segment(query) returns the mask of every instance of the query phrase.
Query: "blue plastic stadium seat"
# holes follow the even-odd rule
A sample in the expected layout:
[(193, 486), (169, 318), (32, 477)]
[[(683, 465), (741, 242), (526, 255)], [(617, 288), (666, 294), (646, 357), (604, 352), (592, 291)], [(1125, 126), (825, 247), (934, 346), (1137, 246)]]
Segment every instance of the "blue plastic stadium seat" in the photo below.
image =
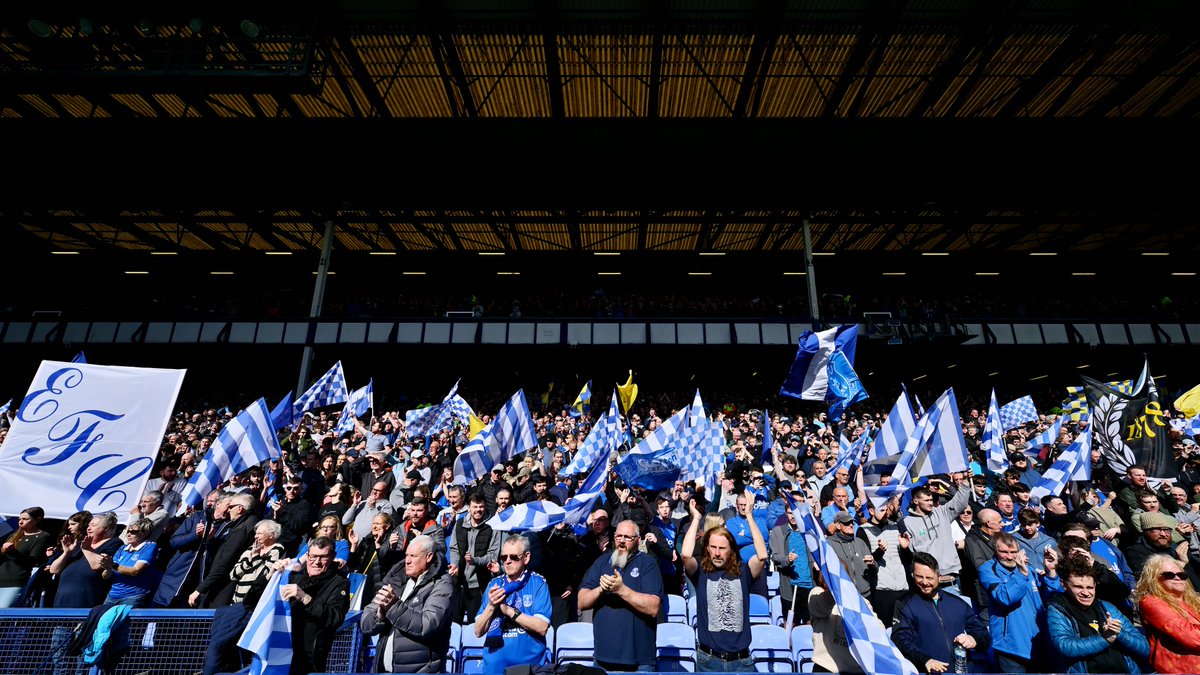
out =
[(687, 602), (682, 596), (678, 595), (668, 594), (667, 596), (668, 602), (667, 621), (674, 623), (690, 624), (687, 606)]
[(797, 667), (797, 672), (812, 672), (813, 666), (813, 630), (811, 625), (803, 625), (792, 628), (791, 641), (794, 661)]
[(749, 620), (750, 624), (774, 624), (774, 620), (771, 610), (769, 601), (765, 597), (752, 593), (749, 597)]
[(479, 673), (482, 669), (482, 660), (484, 652), (484, 637), (476, 637), (473, 624), (464, 624), (460, 629), (461, 641), (458, 658), (458, 672), (467, 673)]
[[(458, 670), (458, 661), (461, 643), (463, 627), (456, 623), (452, 623), (449, 647), (445, 662), (446, 672), (454, 672)], [(473, 628), (468, 629), (473, 631)]]
[(773, 625), (760, 625), (751, 625), (752, 639), (750, 648), (757, 672), (794, 672), (795, 664), (788, 633), (784, 628)]
[(694, 629), (690, 626), (682, 623), (664, 623), (657, 626), (657, 667), (660, 672), (694, 672), (696, 668), (696, 638)]
[(579, 622), (572, 622), (560, 625), (556, 633), (554, 652), (556, 663), (576, 663), (586, 665), (591, 665), (594, 659), (593, 655), (594, 649), (593, 627), (591, 623)]

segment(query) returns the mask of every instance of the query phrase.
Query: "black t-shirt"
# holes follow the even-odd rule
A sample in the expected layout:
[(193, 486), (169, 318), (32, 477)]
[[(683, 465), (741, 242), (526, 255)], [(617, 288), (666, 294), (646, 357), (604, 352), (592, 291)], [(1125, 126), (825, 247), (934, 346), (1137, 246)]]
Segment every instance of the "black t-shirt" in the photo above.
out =
[[(93, 570), (82, 552), (75, 554), (59, 576), (58, 590), (54, 600), (54, 606), (58, 608), (90, 608), (99, 605), (105, 598), (111, 584), (103, 580), (101, 572)], [(94, 553), (113, 555), (121, 548), (122, 544), (119, 538), (111, 537), (98, 548)]]

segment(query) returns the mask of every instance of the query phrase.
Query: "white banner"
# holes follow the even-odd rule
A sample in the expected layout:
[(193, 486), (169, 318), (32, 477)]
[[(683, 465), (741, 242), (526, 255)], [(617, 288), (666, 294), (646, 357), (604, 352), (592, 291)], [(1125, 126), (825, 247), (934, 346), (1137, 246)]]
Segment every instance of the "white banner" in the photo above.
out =
[(49, 518), (65, 518), (82, 509), (97, 513), (115, 510), (122, 522), (139, 499), (152, 470), (186, 371), (43, 361), (0, 449), (0, 515), (14, 515), (29, 507), (41, 506)]

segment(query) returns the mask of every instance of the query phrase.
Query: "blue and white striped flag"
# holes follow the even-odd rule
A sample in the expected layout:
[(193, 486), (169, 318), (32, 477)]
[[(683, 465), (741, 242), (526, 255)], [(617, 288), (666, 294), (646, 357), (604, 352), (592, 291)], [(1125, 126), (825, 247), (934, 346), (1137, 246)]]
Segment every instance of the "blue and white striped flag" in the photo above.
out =
[(689, 424), (696, 424), (698, 419), (708, 419), (699, 389), (697, 389), (690, 409), (689, 418)]
[(270, 415), (274, 429), (278, 430), (286, 428), (290, 429), (294, 425), (295, 421), (293, 402), (293, 393), (289, 390), (280, 401), (271, 411)]
[(993, 388), (987, 416), (980, 443), (981, 450), (986, 454), (988, 470), (994, 474), (999, 475), (1009, 468), (1008, 456), (998, 404), (994, 388)]
[(366, 386), (355, 390), (349, 395), (339, 419), (335, 433), (339, 436), (354, 429), (353, 419), (360, 419), (370, 410), (374, 408), (373, 399), (373, 377)]
[(1060, 415), (1048, 428), (1034, 438), (1029, 439), (1026, 448), (1026, 454), (1038, 455), (1042, 446), (1055, 444), (1060, 434), (1064, 419), (1064, 416)]
[(583, 493), (578, 493), (567, 501), (564, 505), (565, 516), (563, 521), (568, 525), (574, 525), (581, 522), (586, 521), (587, 516), (592, 512), (595, 502), (603, 495), (603, 488), (599, 491)]
[(72, 363), (82, 363), (86, 364), (87, 362), (86, 357), (84, 351), (79, 351), (72, 359)]
[(225, 425), (181, 492), (180, 514), (188, 508), (201, 505), (206, 496), (218, 485), (238, 474), (271, 459), (279, 459), (282, 454), (265, 401), (261, 397)]
[(687, 426), (687, 419), (691, 409), (690, 406), (685, 406), (661, 424), (647, 437), (629, 451), (636, 454), (647, 454), (656, 453), (665, 449), (673, 444), (678, 433)]
[(534, 425), (523, 389), (515, 393), (500, 409), (493, 420), (470, 441), (454, 462), (454, 483), (460, 485), (470, 483), (487, 474), (493, 466), (506, 461), (520, 453), (538, 446)]
[(963, 435), (955, 396), (952, 388), (944, 392), (917, 425), (915, 432), (910, 436), (892, 477), (895, 483), (913, 482), (917, 477), (969, 470), (969, 459)]
[(13, 400), (11, 399), (0, 407), (0, 414), (5, 414), (10, 410)]
[(565, 521), (566, 513), (564, 508), (549, 500), (541, 500), (511, 506), (489, 519), (486, 524), (494, 531), (523, 532), (539, 532)]
[(917, 481), (893, 482), (883, 485), (864, 485), (863, 490), (866, 497), (877, 510), (882, 508), (891, 499), (903, 495), (912, 490), (925, 485), (929, 477), (920, 477)]
[(609, 459), (624, 439), (616, 392), (614, 391), (610, 405), (605, 415), (598, 418), (571, 461), (561, 470), (560, 475), (567, 476), (585, 474), (592, 477), (597, 469), (606, 474)]
[(902, 391), (881, 427), (876, 443), (872, 446), (869, 460), (892, 455), (898, 455), (903, 451), (908, 439), (916, 429), (916, 419), (906, 389)]
[(999, 411), (1002, 426), (1006, 432), (1025, 423), (1038, 420), (1036, 408), (1031, 396), (1026, 395), (1002, 406)]
[(1042, 498), (1048, 495), (1059, 495), (1069, 481), (1085, 481), (1091, 479), (1091, 457), (1092, 441), (1091, 426), (1090, 424), (1059, 457), (1050, 468), (1045, 471), (1041, 480), (1030, 492), (1031, 503), (1039, 503)]
[(283, 571), (272, 575), (237, 644), (241, 648), (251, 652), (253, 657), (248, 675), (288, 675), (293, 657), (293, 644), (291, 626), (290, 603), (282, 598), (281, 588), (288, 583), (289, 572)]
[[(912, 396), (915, 406), (914, 408), (915, 416), (918, 419), (926, 414), (926, 410), (922, 404), (918, 396), (914, 394)], [(906, 386), (902, 384), (902, 388), (907, 395)]]
[(842, 352), (851, 366), (854, 362), (858, 329), (857, 324), (839, 326), (818, 332), (804, 331), (798, 341), (798, 351), (789, 373), (780, 390), (781, 395), (803, 400), (822, 401), (830, 401), (830, 359), (835, 352)]
[(775, 442), (773, 438), (771, 418), (768, 410), (764, 409), (762, 414), (763, 440), (763, 453), (769, 453), (773, 450)]
[(871, 440), (870, 429), (865, 429), (852, 443), (842, 434), (839, 440), (839, 455), (838, 460), (829, 470), (829, 474), (835, 474), (839, 470), (844, 468), (852, 472), (861, 463), (864, 451)]
[(296, 400), (293, 407), (294, 417), (298, 418), (310, 410), (342, 403), (347, 399), (348, 393), (345, 376), (341, 362), (339, 361)]
[(846, 572), (806, 503), (801, 503), (796, 510), (796, 516), (812, 558), (819, 568), (836, 605), (841, 608), (842, 620), (850, 650), (863, 672), (878, 675), (917, 675), (917, 670), (900, 652), (891, 641), (884, 626), (875, 615), (870, 606), (858, 591), (853, 580)]

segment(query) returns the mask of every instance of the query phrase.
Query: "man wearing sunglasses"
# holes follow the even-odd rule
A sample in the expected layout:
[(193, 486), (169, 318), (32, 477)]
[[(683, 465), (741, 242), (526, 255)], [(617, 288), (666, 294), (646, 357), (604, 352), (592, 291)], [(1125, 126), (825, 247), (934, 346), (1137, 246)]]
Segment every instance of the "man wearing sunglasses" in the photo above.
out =
[(547, 583), (542, 576), (527, 569), (530, 558), (529, 539), (519, 534), (510, 534), (503, 542), (499, 558), (504, 572), (490, 582), (484, 594), (486, 599), (475, 618), (474, 627), (475, 636), (485, 638), (482, 673), (500, 675), (509, 666), (521, 665), (538, 666), (548, 663), (550, 654), (546, 644), (546, 635), (552, 610), (550, 594)]

